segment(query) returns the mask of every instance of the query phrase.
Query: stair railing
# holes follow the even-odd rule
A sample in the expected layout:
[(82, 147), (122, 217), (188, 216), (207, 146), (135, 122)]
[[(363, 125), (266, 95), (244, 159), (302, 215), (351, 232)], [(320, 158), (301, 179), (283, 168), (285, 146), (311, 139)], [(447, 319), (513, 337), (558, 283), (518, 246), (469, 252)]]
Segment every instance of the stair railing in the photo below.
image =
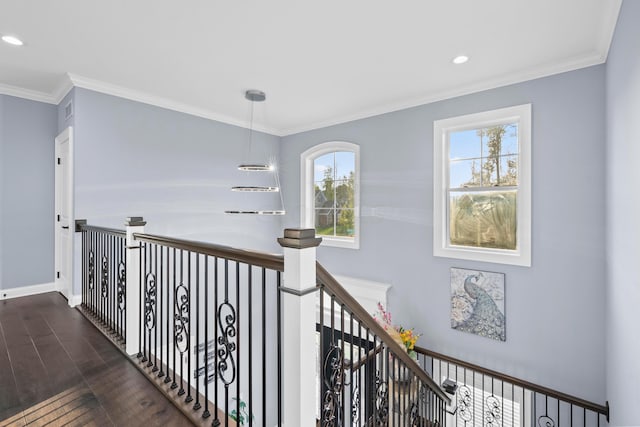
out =
[(82, 305), (87, 312), (109, 332), (114, 340), (124, 344), (126, 339), (126, 232), (122, 230), (91, 226), (81, 221), (76, 225), (76, 231), (81, 233), (82, 249), (81, 254), (82, 276), (81, 283)]
[(482, 425), (494, 427), (538, 426), (545, 427), (576, 426), (595, 427), (606, 424), (609, 419), (609, 404), (601, 405), (542, 386), (529, 382), (420, 347), (415, 347), (420, 362), (431, 376), (441, 382), (448, 380), (455, 398), (453, 404), (455, 412), (449, 416), (449, 425), (456, 426), (463, 425), (467, 426)]
[(130, 217), (124, 231), (93, 226), (80, 219), (76, 230), (82, 233), (82, 303), (80, 309), (151, 381), (170, 400), (196, 425), (211, 426), (282, 426), (282, 376), (280, 290), (284, 265), (284, 256), (154, 235), (144, 233), (145, 223), (141, 217)]
[(321, 332), (319, 337), (321, 389), (319, 419), (322, 426), (427, 426), (446, 425), (446, 407), (451, 403), (450, 398), (433, 379), (385, 330), (337, 281), (319, 262), (316, 271), (318, 286), (320, 290), (318, 328)]

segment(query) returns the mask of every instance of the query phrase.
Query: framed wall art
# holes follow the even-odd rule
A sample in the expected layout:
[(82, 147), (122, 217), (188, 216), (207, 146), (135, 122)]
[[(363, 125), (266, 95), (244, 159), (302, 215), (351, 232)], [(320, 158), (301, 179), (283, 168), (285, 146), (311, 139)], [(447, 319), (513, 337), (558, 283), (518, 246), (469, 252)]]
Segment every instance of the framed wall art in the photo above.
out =
[(505, 292), (505, 273), (490, 272), (457, 268), (451, 268), (450, 276), (451, 294), (451, 327), (459, 331), (466, 332), (501, 341), (506, 341)]

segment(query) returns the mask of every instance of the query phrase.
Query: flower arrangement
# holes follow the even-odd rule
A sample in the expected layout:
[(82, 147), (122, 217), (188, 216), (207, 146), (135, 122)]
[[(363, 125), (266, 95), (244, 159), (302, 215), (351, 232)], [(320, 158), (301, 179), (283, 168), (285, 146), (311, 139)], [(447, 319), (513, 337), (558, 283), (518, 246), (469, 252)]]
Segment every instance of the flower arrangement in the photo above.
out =
[(401, 326), (393, 326), (391, 318), (391, 313), (385, 310), (382, 304), (378, 301), (378, 310), (374, 317), (375, 320), (384, 327), (385, 331), (400, 345), (404, 348), (411, 357), (416, 358), (415, 345), (421, 334), (416, 334), (413, 328), (407, 329)]

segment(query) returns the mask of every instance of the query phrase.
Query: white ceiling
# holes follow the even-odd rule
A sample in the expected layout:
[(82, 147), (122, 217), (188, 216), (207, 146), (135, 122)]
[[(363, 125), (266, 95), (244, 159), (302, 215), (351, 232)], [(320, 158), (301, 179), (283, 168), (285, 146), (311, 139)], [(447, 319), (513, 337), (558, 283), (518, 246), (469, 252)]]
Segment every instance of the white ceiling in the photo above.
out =
[[(255, 88), (265, 91), (268, 99), (256, 109), (255, 128), (284, 135), (390, 111), (445, 98), (605, 62), (620, 6), (621, 0), (403, 0), (328, 0), (311, 2), (298, 0), (187, 0), (58, 0), (0, 0), (0, 34), (15, 34), (27, 44), (20, 48), (0, 43), (0, 93), (57, 103), (72, 84), (230, 123), (247, 125), (250, 105), (243, 95), (245, 90)], [(456, 66), (450, 60), (462, 52), (471, 58), (467, 64)]]

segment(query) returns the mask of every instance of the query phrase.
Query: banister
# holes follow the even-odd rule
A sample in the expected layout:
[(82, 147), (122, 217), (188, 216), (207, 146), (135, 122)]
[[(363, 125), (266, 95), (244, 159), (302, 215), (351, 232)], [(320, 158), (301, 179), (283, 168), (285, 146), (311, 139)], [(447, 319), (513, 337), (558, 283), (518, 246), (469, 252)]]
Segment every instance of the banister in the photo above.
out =
[(368, 351), (367, 353), (354, 363), (352, 361), (347, 367), (351, 370), (357, 370), (364, 365), (368, 361), (374, 358), (383, 349), (383, 345), (378, 345), (373, 349)]
[(359, 303), (318, 261), (316, 264), (316, 275), (318, 283), (325, 287), (333, 295), (338, 302), (345, 305), (358, 320), (362, 326), (370, 330), (381, 339), (386, 346), (393, 352), (395, 357), (403, 362), (417, 378), (430, 388), (437, 396), (449, 405), (452, 402), (450, 398), (442, 389), (419, 365), (415, 360), (411, 358), (404, 348), (394, 340), (378, 322)]
[(78, 223), (77, 228), (81, 231), (94, 231), (102, 233), (107, 234), (113, 235), (121, 237), (126, 237), (126, 233), (125, 230), (103, 227), (89, 225), (85, 223)]
[(609, 407), (591, 402), (574, 396), (570, 395), (520, 379), (489, 369), (427, 349), (422, 347), (416, 346), (414, 350), (419, 354), (427, 356), (460, 366), (494, 378), (534, 392), (546, 395), (549, 397), (566, 402), (575, 406), (579, 406), (592, 411), (609, 417)]
[(222, 245), (167, 237), (148, 234), (134, 233), (133, 236), (135, 240), (198, 253), (222, 258), (279, 271), (284, 271), (284, 259), (282, 255), (265, 253), (257, 251), (234, 248)]

